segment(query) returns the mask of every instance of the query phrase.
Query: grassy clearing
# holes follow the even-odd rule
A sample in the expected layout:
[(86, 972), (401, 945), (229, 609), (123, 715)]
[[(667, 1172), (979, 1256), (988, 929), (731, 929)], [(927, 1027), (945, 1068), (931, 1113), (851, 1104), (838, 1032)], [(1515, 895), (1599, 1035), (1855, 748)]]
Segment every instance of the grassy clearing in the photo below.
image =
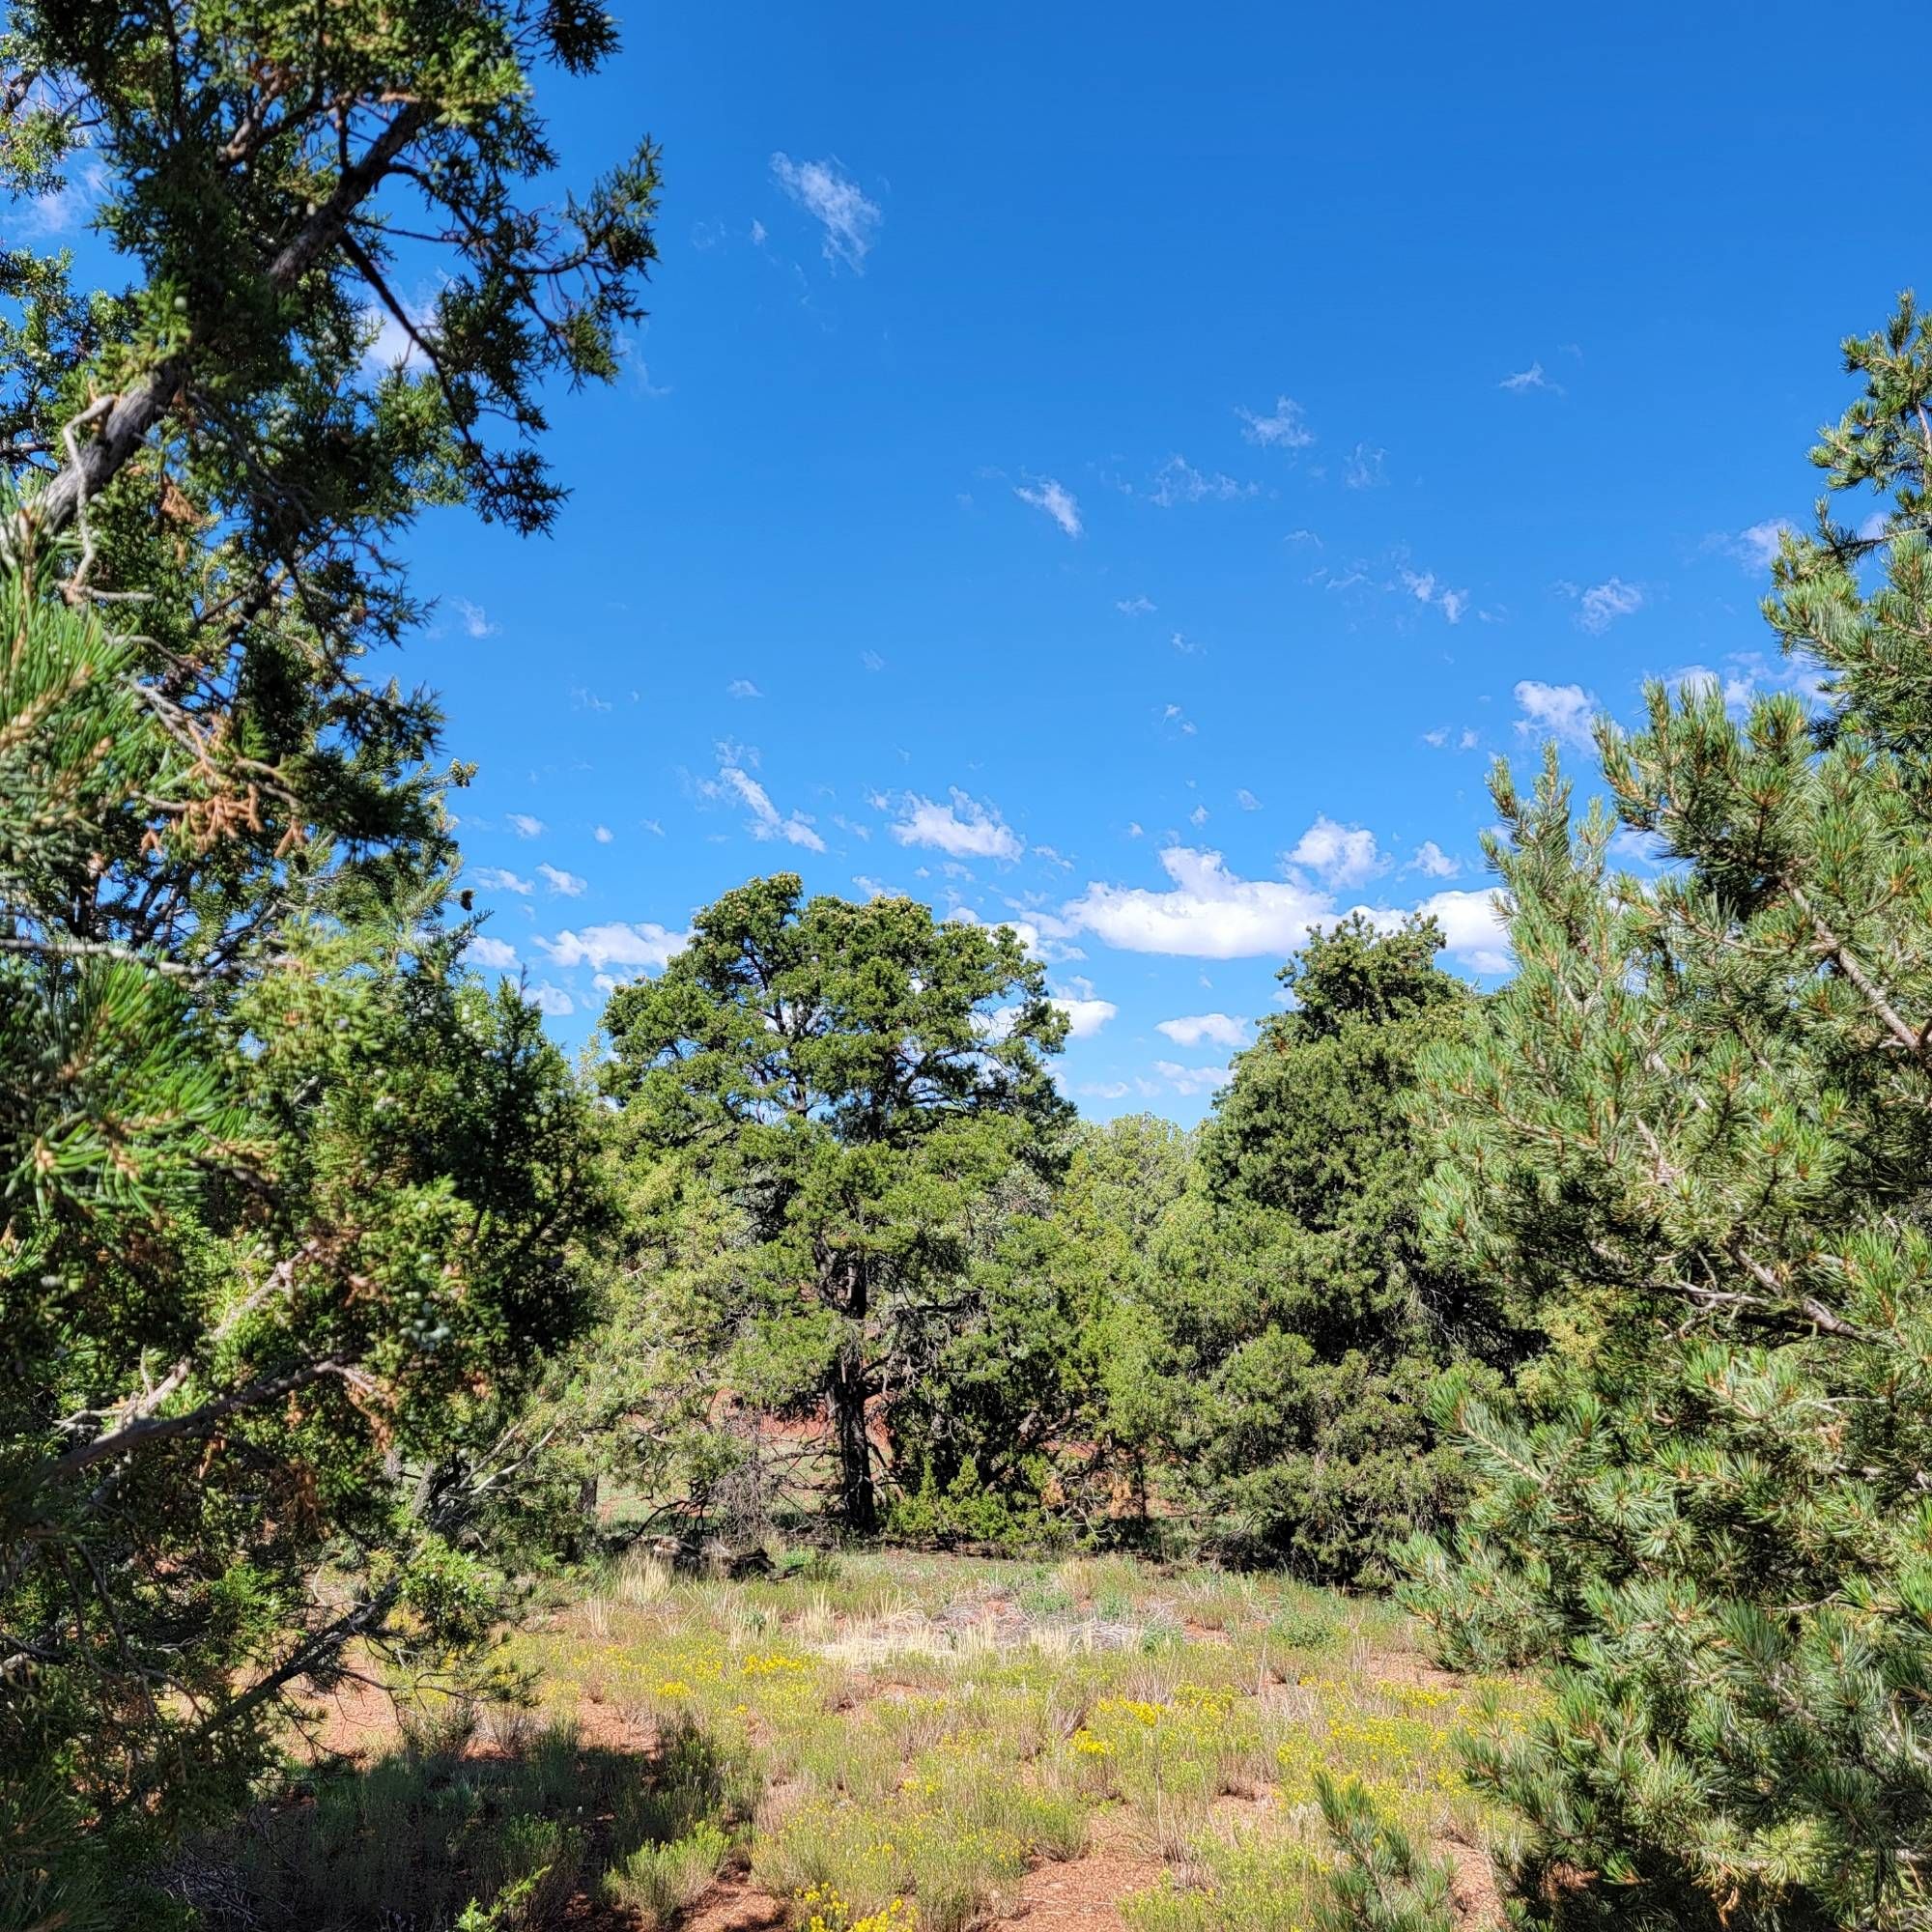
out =
[(1359, 1778), (1386, 1815), (1426, 1842), (1483, 1847), (1498, 1826), (1458, 1776), (1449, 1736), (1477, 1704), (1520, 1719), (1526, 1693), (1509, 1683), (1464, 1686), (1435, 1677), (1413, 1654), (1404, 1621), (1385, 1605), (1214, 1572), (1165, 1574), (1116, 1558), (1048, 1565), (881, 1555), (846, 1559), (835, 1573), (730, 1585), (680, 1582), (650, 1561), (621, 1567), (601, 1591), (516, 1642), (512, 1656), (540, 1684), (548, 1710), (666, 1736), (695, 1737), (748, 1767), (758, 1793), (718, 1861), (740, 1861), (812, 1932), (908, 1925), (952, 1932), (1010, 1909), (1029, 1867), (1089, 1851), (1163, 1862), (1166, 1875), (1124, 1906), (1135, 1932), (1191, 1932), (1306, 1923), (1309, 1889), (1329, 1860), (1313, 1787), (1317, 1769)]
[(366, 1765), (313, 1776), (304, 1794), (185, 1865), (182, 1885), (213, 1932), (349, 1932), (406, 1924), (431, 1932), (544, 1932), (567, 1922), (668, 1932), (724, 1874), (738, 1874), (781, 1901), (797, 1932), (958, 1932), (1011, 1911), (1030, 1868), (1093, 1855), (1136, 1877), (1121, 1911), (1131, 1932), (1263, 1932), (1302, 1926), (1331, 1855), (1314, 1790), (1319, 1770), (1359, 1780), (1383, 1814), (1424, 1844), (1478, 1855), (1499, 1826), (1458, 1776), (1450, 1734), (1478, 1706), (1520, 1722), (1528, 1695), (1513, 1684), (1460, 1685), (1426, 1669), (1390, 1607), (1262, 1578), (1083, 1558), (1054, 1565), (876, 1554), (796, 1566), (783, 1577), (738, 1583), (684, 1581), (651, 1561), (632, 1561), (511, 1642), (507, 1662), (535, 1687), (536, 1706), (423, 1707)]

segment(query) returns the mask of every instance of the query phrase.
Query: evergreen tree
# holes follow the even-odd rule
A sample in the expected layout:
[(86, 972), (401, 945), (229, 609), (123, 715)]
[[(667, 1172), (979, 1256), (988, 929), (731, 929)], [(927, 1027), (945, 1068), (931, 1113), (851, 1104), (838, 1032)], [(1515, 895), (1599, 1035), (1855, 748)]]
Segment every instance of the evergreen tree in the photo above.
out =
[(1463, 1274), (1426, 1250), (1416, 1213), (1425, 1158), (1409, 1117), (1417, 1060), (1425, 1046), (1459, 1035), (1474, 1003), (1468, 986), (1435, 964), (1441, 933), (1427, 920), (1383, 934), (1359, 914), (1311, 942), (1282, 973), (1293, 1001), (1241, 1056), (1201, 1139), (1199, 1182), (1166, 1221), (1156, 1250), (1154, 1317), (1163, 1333), (1168, 1435), (1198, 1496), (1234, 1541), (1332, 1577), (1353, 1578), (1417, 1524), (1438, 1521), (1455, 1491), (1454, 1460), (1437, 1447), (1425, 1398), (1443, 1364), (1505, 1359), (1510, 1338)]
[[(180, 0), (113, 7), (46, 0), (11, 9), (0, 47), (0, 189), (18, 199), (53, 190), (79, 153), (101, 183), (95, 222), (127, 286), (77, 292), (67, 256), (0, 251), (0, 1921), (79, 1927), (133, 1915), (113, 1885), (169, 1832), (230, 1814), (272, 1757), (295, 1688), (328, 1681), (352, 1641), (425, 1661), (481, 1643), (503, 1605), (505, 1497), (531, 1452), (520, 1408), (532, 1371), (586, 1321), (571, 1242), (594, 1218), (592, 1111), (515, 990), (488, 993), (460, 967), (469, 924), (448, 915), (453, 852), (434, 702), (369, 674), (366, 658), (419, 618), (393, 546), (423, 506), (465, 501), (520, 528), (543, 528), (559, 497), (537, 450), (544, 382), (610, 376), (650, 254), (651, 150), (552, 216), (519, 197), (556, 164), (531, 89), (537, 69), (594, 70), (613, 44), (603, 10), (560, 5)], [(369, 361), (382, 310), (412, 343), (408, 369)], [(441, 291), (423, 314), (392, 298), (402, 260)]]
[[(1932, 331), (1905, 299), (1888, 330), (1845, 346), (1864, 392), (1814, 454), (1834, 493), (1871, 486), (1893, 499), (1876, 527), (1850, 528), (1822, 502), (1815, 535), (1784, 541), (1765, 612), (1790, 652), (1792, 689), (1758, 693), (1739, 717), (1714, 687), (1651, 688), (1641, 730), (1598, 729), (1613, 808), (1576, 820), (1552, 753), (1529, 797), (1500, 766), (1492, 781), (1509, 840), (1492, 851), (1507, 894), (1518, 970), (1470, 1043), (1439, 1050), (1429, 1082), (1446, 1130), (1429, 1202), (1432, 1222), (1553, 1342), (1514, 1404), (1463, 1397), (1459, 1419), (1481, 1490), (1453, 1548), (1415, 1547), (1416, 1600), (1457, 1664), (1540, 1663), (1555, 1702), (1525, 1737), (1485, 1742), (1473, 1768), (1526, 1822), (1516, 1884), (1532, 1916), (1660, 1927), (1898, 1927), (1925, 1922), (1932, 1835), (1932, 1240), (1926, 1222), (1932, 1134), (1932, 506), (1926, 493)], [(1617, 826), (1654, 839), (1668, 867), (1648, 883), (1609, 868)], [(1822, 672), (1822, 710), (1801, 694)]]
[(1044, 1162), (1065, 1113), (1044, 1063), (1063, 1044), (1066, 1023), (1045, 995), (1044, 975), (1009, 928), (936, 923), (929, 908), (908, 899), (806, 899), (798, 876), (781, 873), (730, 892), (696, 919), (692, 940), (657, 979), (618, 989), (605, 1014), (613, 1053), (607, 1090), (635, 1120), (639, 1153), (691, 1160), (747, 1223), (747, 1243), (720, 1260), (723, 1319), (732, 1343), (723, 1373), (733, 1391), (794, 1412), (822, 1404), (834, 1434), (839, 1520), (861, 1534), (879, 1525), (874, 1446), (867, 1432), (876, 1400), (903, 1388), (912, 1364), (928, 1357), (933, 1325), (952, 1322), (971, 1289), (971, 1208), (1018, 1162)]

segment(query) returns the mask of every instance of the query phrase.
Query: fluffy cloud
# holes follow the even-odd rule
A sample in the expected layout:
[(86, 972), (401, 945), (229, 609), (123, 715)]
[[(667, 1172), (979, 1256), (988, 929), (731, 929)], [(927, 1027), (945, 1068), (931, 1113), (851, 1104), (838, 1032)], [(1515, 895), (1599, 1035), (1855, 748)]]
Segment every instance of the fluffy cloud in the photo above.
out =
[(1411, 868), (1432, 877), (1442, 878), (1452, 877), (1461, 869), (1459, 862), (1447, 855), (1435, 840), (1425, 840), (1418, 847), (1410, 865)]
[(1445, 932), (1445, 951), (1460, 962), (1478, 972), (1492, 974), (1506, 973), (1513, 967), (1506, 929), (1496, 913), (1493, 894), (1486, 890), (1444, 890), (1423, 900), (1414, 910), (1435, 918)]
[(1342, 825), (1320, 813), (1289, 855), (1291, 862), (1311, 868), (1327, 886), (1341, 888), (1363, 882), (1382, 868), (1374, 834), (1366, 828)]
[(587, 927), (581, 931), (563, 930), (554, 939), (538, 939), (538, 943), (560, 971), (587, 965), (601, 974), (612, 966), (654, 969), (661, 968), (689, 942), (689, 933), (671, 931), (654, 923), (630, 923), (615, 922)]
[(1173, 887), (1165, 892), (1095, 883), (1062, 910), (1066, 923), (1125, 951), (1219, 958), (1289, 953), (1302, 943), (1309, 929), (1333, 914), (1329, 896), (1298, 881), (1248, 881), (1230, 873), (1220, 853), (1177, 846), (1159, 855)]
[(1219, 1012), (1172, 1018), (1157, 1023), (1157, 1031), (1183, 1048), (1194, 1048), (1205, 1041), (1233, 1049), (1244, 1045), (1248, 1023), (1245, 1019)]
[(726, 695), (734, 698), (745, 699), (761, 697), (763, 694), (752, 680), (739, 678), (731, 681), (726, 688)]
[(1101, 999), (1056, 996), (1051, 1003), (1067, 1018), (1069, 1037), (1075, 1039), (1089, 1037), (1098, 1033), (1105, 1024), (1117, 1016), (1119, 1009), (1115, 1003)]
[(1601, 635), (1619, 617), (1633, 613), (1643, 606), (1644, 598), (1641, 588), (1613, 576), (1604, 582), (1581, 590), (1578, 596), (1579, 607), (1577, 621), (1579, 627), (1595, 635)]
[(890, 828), (893, 838), (902, 845), (934, 847), (955, 858), (980, 858), (1013, 862), (1025, 851), (1024, 841), (994, 811), (954, 787), (946, 805), (910, 793), (901, 804), (902, 817)]
[[(1347, 913), (1334, 896), (1296, 878), (1279, 882), (1242, 879), (1229, 870), (1220, 853), (1175, 846), (1160, 855), (1173, 888), (1163, 892), (1096, 883), (1065, 907), (1057, 926), (1064, 932), (1087, 931), (1121, 950), (1207, 958), (1285, 957), (1302, 945), (1311, 930), (1330, 926)], [(1507, 939), (1493, 913), (1489, 892), (1449, 890), (1433, 895), (1413, 910), (1435, 916), (1445, 929), (1448, 952), (1462, 963), (1483, 973), (1508, 969)], [(1379, 929), (1392, 929), (1405, 916), (1403, 909), (1360, 906), (1359, 910)]]
[(1243, 786), (1236, 793), (1236, 801), (1242, 810), (1253, 811), (1262, 809), (1261, 802), (1253, 792)]
[(1577, 684), (1553, 685), (1536, 680), (1522, 680), (1514, 686), (1514, 696), (1524, 716), (1516, 723), (1520, 734), (1548, 736), (1580, 749), (1591, 745), (1591, 722), (1599, 707), (1595, 696)]
[(1228, 1066), (1190, 1067), (1168, 1061), (1156, 1061), (1155, 1070), (1173, 1090), (1182, 1094), (1195, 1095), (1209, 1094), (1227, 1082), (1229, 1075)]
[(487, 890), (509, 892), (522, 895), (528, 895), (533, 890), (532, 883), (506, 869), (486, 867), (474, 868), (471, 874), (479, 885)]
[(593, 836), (597, 842), (604, 844), (611, 843), (614, 836), (609, 827), (599, 823), (594, 829)]
[(529, 989), (526, 998), (544, 1014), (554, 1017), (568, 1016), (575, 1011), (575, 1003), (569, 992), (547, 981)]
[(571, 897), (582, 895), (586, 889), (586, 882), (582, 877), (541, 862), (536, 868), (553, 893)]
[(1143, 594), (1139, 594), (1130, 599), (1116, 600), (1115, 609), (1123, 615), (1135, 616), (1153, 612), (1157, 607)]
[(543, 821), (527, 813), (514, 812), (507, 815), (507, 822), (518, 837), (527, 839), (542, 836), (546, 828)]
[(1300, 448), (1310, 446), (1317, 439), (1307, 427), (1301, 406), (1288, 396), (1278, 396), (1273, 413), (1264, 417), (1245, 408), (1237, 408), (1236, 412), (1244, 421), (1243, 437), (1246, 440), (1264, 447)]
[(1068, 538), (1079, 538), (1084, 530), (1076, 498), (1056, 480), (1050, 477), (1041, 477), (1028, 484), (1015, 486), (1013, 494), (1022, 501), (1040, 510), (1052, 519)]
[(481, 933), (470, 936), (466, 948), (467, 956), (478, 965), (488, 969), (506, 970), (518, 965), (518, 956), (514, 946)]
[(883, 222), (883, 213), (843, 171), (835, 158), (796, 162), (781, 151), (771, 156), (771, 174), (790, 197), (823, 225), (822, 252), (828, 261), (842, 262), (858, 274)]
[(718, 780), (699, 787), (709, 796), (734, 795), (750, 808), (752, 815), (748, 828), (758, 840), (780, 839), (815, 852), (825, 852), (825, 844), (807, 815), (797, 812), (782, 815), (772, 802), (764, 787), (738, 764), (728, 762), (721, 766)]

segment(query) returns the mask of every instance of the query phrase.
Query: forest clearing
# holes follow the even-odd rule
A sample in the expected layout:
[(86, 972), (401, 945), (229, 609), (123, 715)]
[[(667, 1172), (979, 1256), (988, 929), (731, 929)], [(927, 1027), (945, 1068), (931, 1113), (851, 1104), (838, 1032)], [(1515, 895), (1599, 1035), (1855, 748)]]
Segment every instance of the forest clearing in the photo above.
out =
[(1448, 1864), (1458, 1925), (1501, 1923), (1488, 1849), (1503, 1819), (1462, 1779), (1449, 1737), (1473, 1717), (1520, 1727), (1537, 1694), (1513, 1680), (1464, 1681), (1430, 1666), (1390, 1605), (1257, 1577), (1094, 1557), (1048, 1563), (882, 1552), (847, 1558), (802, 1554), (771, 1579), (713, 1582), (676, 1577), (653, 1556), (621, 1561), (593, 1594), (537, 1615), (499, 1659), (535, 1690), (531, 1702), (422, 1696), (397, 1706), (366, 1680), (311, 1699), (313, 1792), (187, 1862), (181, 1885), (217, 1926), (347, 1928), (386, 1910), (424, 1921), (473, 1901), (499, 1925), (564, 1923), (731, 1932), (797, 1924), (816, 1932), (952, 1932), (973, 1924), (1059, 1932), (1286, 1932), (1311, 1923), (1315, 1880), (1334, 1862), (1314, 1775), (1355, 1780), (1384, 1814)]

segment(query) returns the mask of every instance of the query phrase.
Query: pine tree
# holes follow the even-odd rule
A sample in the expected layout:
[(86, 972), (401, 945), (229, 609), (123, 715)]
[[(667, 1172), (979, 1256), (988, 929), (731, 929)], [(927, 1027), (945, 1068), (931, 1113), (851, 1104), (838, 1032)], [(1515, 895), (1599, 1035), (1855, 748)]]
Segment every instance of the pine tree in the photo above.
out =
[[(275, 1759), (297, 1688), (330, 1682), (351, 1643), (423, 1662), (480, 1651), (506, 1601), (505, 1498), (531, 1454), (522, 1405), (532, 1376), (588, 1316), (572, 1239), (597, 1216), (593, 1111), (514, 988), (488, 991), (463, 969), (448, 795), (469, 774), (441, 764), (436, 704), (369, 669), (420, 618), (394, 547), (422, 508), (464, 501), (521, 529), (544, 527), (560, 497), (540, 457), (543, 384), (611, 376), (650, 257), (651, 149), (548, 214), (526, 197), (556, 163), (531, 85), (542, 67), (590, 72), (615, 44), (603, 9), (494, 0), (460, 6), (197, 0), (116, 7), (42, 0), (11, 9), (0, 41), (0, 193), (44, 194), (81, 156), (100, 185), (94, 220), (127, 285), (77, 291), (68, 256), (0, 250), (0, 1922), (85, 1927), (135, 1917), (125, 1882), (172, 1833), (233, 1815)], [(405, 310), (389, 287), (399, 250), (441, 291), (427, 313)], [(371, 366), (377, 309), (412, 342), (408, 368)]]
[[(1452, 1662), (1540, 1664), (1555, 1701), (1525, 1737), (1482, 1743), (1474, 1771), (1526, 1820), (1517, 1888), (1532, 1916), (1649, 1927), (1897, 1927), (1924, 1923), (1932, 1851), (1932, 329), (1905, 299), (1888, 330), (1845, 345), (1864, 392), (1814, 454), (1833, 494), (1868, 486), (1891, 494), (1889, 513), (1855, 530), (1821, 502), (1815, 534), (1784, 540), (1765, 613), (1790, 652), (1785, 676), (1736, 715), (1712, 684), (1650, 688), (1642, 729), (1598, 728), (1612, 807), (1576, 819), (1552, 753), (1529, 796), (1499, 767), (1492, 783), (1509, 841), (1494, 846), (1518, 965), (1472, 1043), (1439, 1050), (1429, 1082), (1446, 1129), (1429, 1204), (1433, 1224), (1552, 1342), (1513, 1404), (1463, 1398), (1458, 1421), (1482, 1484), (1452, 1549), (1417, 1545), (1413, 1594)], [(1651, 882), (1610, 869), (1618, 828), (1653, 839), (1666, 868)]]

